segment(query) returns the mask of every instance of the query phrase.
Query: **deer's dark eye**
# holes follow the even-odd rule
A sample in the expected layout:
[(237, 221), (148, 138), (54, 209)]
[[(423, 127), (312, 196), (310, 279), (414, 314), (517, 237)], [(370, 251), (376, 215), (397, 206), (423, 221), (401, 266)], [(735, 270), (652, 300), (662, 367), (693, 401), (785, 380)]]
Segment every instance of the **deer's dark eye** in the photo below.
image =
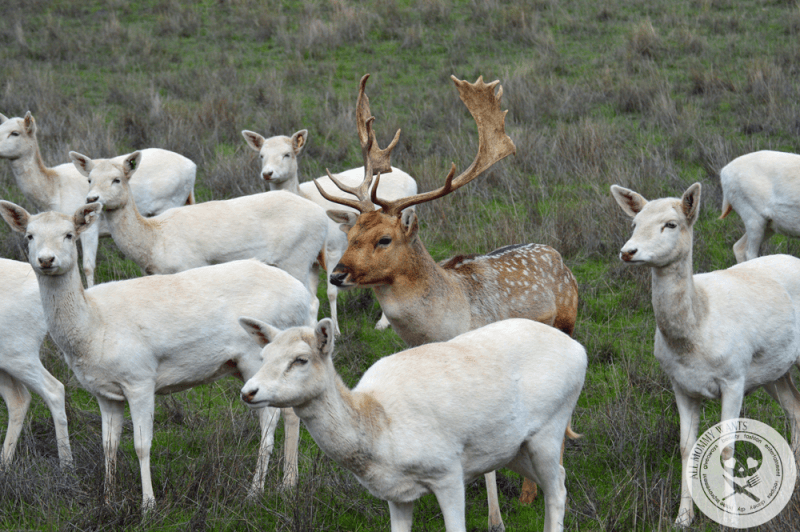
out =
[(33, 236), (30, 234), (26, 234), (26, 237), (28, 241), (32, 241), (33, 240)]
[(12, 131), (10, 134), (10, 136), (15, 136), (15, 137), (20, 135), (20, 132), (16, 131)]
[(308, 359), (303, 357), (297, 357), (292, 363), (292, 365), (304, 365), (308, 363)]
[(112, 184), (119, 184), (121, 182), (120, 179), (114, 179), (112, 182)]
[(72, 240), (74, 236), (72, 233), (67, 233), (65, 236), (66, 239), (68, 240)]
[(665, 225), (665, 227), (672, 229), (676, 228), (677, 226), (678, 225), (674, 222), (667, 222)]
[(383, 246), (387, 246), (391, 244), (392, 240), (389, 236), (384, 236), (378, 241), (378, 245)]

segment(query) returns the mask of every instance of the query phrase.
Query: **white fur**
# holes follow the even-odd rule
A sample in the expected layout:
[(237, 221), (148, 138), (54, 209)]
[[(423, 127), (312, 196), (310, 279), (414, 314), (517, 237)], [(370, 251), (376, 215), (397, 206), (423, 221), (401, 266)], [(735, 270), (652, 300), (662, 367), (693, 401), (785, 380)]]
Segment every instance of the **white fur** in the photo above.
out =
[[(81, 207), (72, 218), (52, 211), (31, 217), (21, 208), (7, 202), (0, 202), (0, 212), (12, 228), (26, 234), (30, 262), (36, 273), (49, 332), (82, 386), (98, 399), (102, 415), (107, 494), (111, 489), (126, 399), (129, 405), (134, 429), (134, 444), (140, 464), (144, 507), (154, 505), (149, 462), (153, 428), (154, 395), (173, 393), (229, 375), (239, 375), (245, 380), (253, 376), (261, 366), (260, 351), (237, 324), (237, 316), (243, 312), (278, 322), (278, 328), (308, 324), (310, 297), (304, 286), (284, 271), (250, 260), (193, 269), (179, 274), (151, 276), (101, 284), (84, 292), (79, 277), (75, 239), (93, 222), (102, 207), (96, 203)], [(249, 494), (261, 494), (279, 412), (266, 408), (258, 414), (263, 434), (256, 471)], [(296, 422), (287, 431), (285, 483), (292, 484), (296, 478), (296, 449), (299, 426), (290, 410), (284, 412)]]
[(138, 151), (120, 164), (104, 159), (92, 160), (80, 154), (69, 152), (75, 166), (92, 182), (85, 201), (98, 201), (103, 205), (114, 241), (127, 257), (135, 262), (148, 274), (175, 273), (196, 267), (249, 258), (254, 258), (284, 270), (303, 283), (314, 297), (313, 317), (315, 318), (318, 304), (310, 273), (317, 258), (324, 249), (327, 233), (327, 217), (322, 209), (310, 201), (286, 192), (270, 192), (174, 208), (160, 215), (146, 219), (139, 214), (137, 206), (131, 199), (129, 184), (136, 183), (139, 174), (135, 170)]
[[(35, 121), (29, 112), (25, 118), (7, 118), (0, 114), (0, 158), (9, 159), (17, 185), (40, 212), (52, 210), (71, 215), (78, 207), (84, 204), (89, 185), (86, 179), (69, 163), (50, 168), (46, 168), (39, 152)], [(146, 216), (158, 214), (170, 208), (194, 202), (193, 189), (195, 181), (196, 165), (186, 157), (167, 150), (150, 148), (141, 150), (142, 158), (136, 183), (132, 187), (132, 193), (142, 213)], [(92, 286), (99, 236), (109, 236), (109, 229), (105, 220), (101, 219), (99, 223), (82, 235), (83, 267), (88, 286)], [(122, 155), (111, 159), (120, 164), (126, 156)]]
[(566, 498), (564, 469), (559, 463), (562, 440), (584, 382), (587, 360), (583, 347), (564, 333), (541, 323), (522, 319), (503, 320), (463, 334), (447, 342), (429, 344), (380, 359), (364, 375), (352, 392), (342, 382), (333, 366), (333, 335), (329, 319), (321, 320), (316, 329), (298, 328), (281, 332), (256, 320), (241, 318), (242, 325), (262, 338), (264, 366), (242, 388), (242, 399), (252, 406), (293, 406), (321, 449), (331, 458), (350, 470), (373, 495), (389, 502), (392, 532), (411, 531), (413, 500), (433, 491), (439, 501), (447, 532), (465, 531), (464, 483), (501, 467), (509, 468), (540, 483), (545, 495), (545, 531), (562, 530)]
[[(321, 195), (312, 181), (299, 183), (297, 158), (301, 153), (307, 141), (308, 131), (302, 130), (295, 132), (292, 137), (276, 136), (266, 139), (256, 132), (245, 130), (241, 132), (249, 146), (260, 154), (261, 168), (260, 177), (269, 184), (270, 190), (285, 190), (299, 195), (314, 202), (325, 210), (347, 210), (355, 214), (356, 210), (330, 202)], [(329, 226), (326, 247), (326, 267), (328, 275), (327, 293), (331, 309), (331, 317), (338, 333), (338, 326), (336, 300), (338, 293), (338, 288), (330, 282), (330, 275), (347, 248), (347, 235), (339, 230), (339, 224), (328, 219)], [(379, 197), (391, 200), (417, 194), (417, 184), (413, 177), (401, 170), (393, 167), (390, 173), (381, 175), (378, 191)], [(347, 186), (358, 186), (364, 178), (364, 168), (360, 167), (337, 174), (336, 177)], [(326, 175), (317, 179), (326, 192), (332, 195), (341, 196), (341, 192)], [(375, 328), (384, 329), (390, 325), (387, 317), (383, 315)]]
[(762, 242), (776, 232), (796, 237), (800, 236), (800, 155), (789, 153), (764, 150), (747, 154), (736, 158), (721, 170), (720, 176), (723, 193), (723, 218), (731, 208), (737, 212), (744, 222), (746, 233), (733, 247), (737, 262), (743, 262), (757, 257)]
[(0, 284), (3, 288), (0, 306), (0, 392), (7, 405), (9, 417), (0, 466), (7, 466), (13, 458), (16, 446), (31, 399), (29, 389), (42, 396), (54, 419), (59, 459), (61, 467), (69, 467), (72, 463), (65, 406), (65, 387), (45, 369), (39, 358), (40, 348), (47, 332), (47, 328), (35, 276), (29, 264), (0, 258)]
[[(800, 449), (800, 395), (791, 380), (792, 365), (800, 365), (800, 259), (784, 255), (777, 255), (751, 260), (728, 269), (697, 275), (692, 274), (692, 232), (699, 211), (700, 185), (696, 183), (686, 191), (681, 199), (671, 198), (648, 201), (633, 191), (613, 185), (612, 194), (624, 211), (633, 218), (634, 233), (621, 250), (622, 261), (649, 266), (652, 272), (652, 299), (657, 326), (654, 353), (672, 382), (680, 417), (682, 469), (687, 470), (690, 450), (697, 439), (700, 410), (703, 399), (722, 399), (722, 422), (739, 417), (744, 395), (761, 386), (784, 407), (792, 427), (792, 443), (796, 454)], [(682, 472), (681, 502), (676, 523), (686, 527), (693, 519), (694, 511), (685, 476)]]

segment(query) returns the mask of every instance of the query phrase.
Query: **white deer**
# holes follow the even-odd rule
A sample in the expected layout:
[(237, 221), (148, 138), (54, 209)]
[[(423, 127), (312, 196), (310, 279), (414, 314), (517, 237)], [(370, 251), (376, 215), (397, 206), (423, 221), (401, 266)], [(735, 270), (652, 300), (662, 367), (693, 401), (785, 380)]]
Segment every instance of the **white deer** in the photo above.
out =
[(432, 491), (438, 499), (447, 532), (465, 532), (464, 483), (503, 466), (541, 484), (545, 499), (545, 531), (562, 531), (566, 500), (565, 471), (559, 462), (563, 438), (584, 382), (587, 360), (584, 348), (567, 335), (551, 327), (526, 319), (504, 320), (463, 334), (446, 342), (429, 344), (380, 359), (365, 373), (356, 388), (348, 390), (333, 365), (334, 337), (330, 320), (322, 319), (314, 329), (306, 327), (280, 331), (261, 321), (243, 317), (239, 321), (263, 347), (264, 366), (242, 387), (241, 397), (250, 407), (293, 407), (321, 449), (336, 462), (350, 470), (373, 495), (389, 502), (392, 532), (410, 532), (414, 500)]
[(0, 306), (0, 392), (8, 407), (8, 426), (3, 446), (0, 467), (7, 467), (12, 460), (31, 399), (29, 389), (40, 395), (44, 400), (54, 420), (59, 461), (62, 468), (71, 466), (72, 459), (65, 408), (65, 387), (45, 369), (40, 360), (40, 348), (47, 332), (37, 280), (29, 264), (0, 258), (0, 284), (3, 288)]
[(325, 213), (319, 206), (296, 195), (285, 192), (269, 192), (179, 207), (151, 218), (141, 216), (131, 196), (130, 185), (138, 179), (137, 167), (141, 155), (136, 151), (120, 162), (103, 159), (94, 160), (75, 152), (69, 153), (77, 169), (88, 178), (91, 186), (85, 202), (101, 202), (115, 243), (125, 255), (136, 263), (148, 274), (162, 274), (175, 273), (196, 267), (249, 258), (254, 258), (285, 270), (305, 285), (314, 297), (313, 315), (315, 318), (318, 304), (310, 273), (313, 265), (324, 249), (328, 226)]
[[(0, 213), (13, 230), (26, 234), (30, 262), (38, 280), (46, 322), (52, 338), (82, 386), (97, 398), (101, 411), (103, 443), (106, 463), (106, 495), (111, 494), (125, 403), (129, 404), (134, 430), (134, 445), (140, 465), (144, 509), (156, 504), (150, 476), (150, 459), (155, 394), (171, 394), (230, 375), (249, 380), (261, 366), (260, 351), (238, 325), (238, 316), (245, 311), (285, 328), (309, 324), (310, 296), (304, 285), (285, 272), (254, 260), (238, 261), (186, 271), (175, 275), (158, 275), (101, 284), (84, 291), (78, 270), (76, 240), (95, 221), (102, 208), (98, 202), (80, 207), (72, 217), (51, 211), (33, 216), (14, 204), (0, 200)], [(261, 443), (250, 495), (261, 494), (279, 413), (271, 408), (260, 411)], [(290, 409), (284, 411), (287, 423), (285, 483), (291, 485), (296, 480), (297, 440), (300, 425)]]
[(795, 237), (800, 236), (800, 155), (789, 153), (764, 150), (743, 155), (733, 160), (721, 170), (720, 176), (723, 193), (722, 214), (720, 218), (724, 218), (734, 209), (744, 221), (746, 234), (732, 246), (738, 263), (758, 257), (761, 244), (775, 232)]
[[(456, 177), (454, 163), (443, 186), (436, 190), (391, 201), (377, 197), (383, 170), (389, 166), (390, 154), (398, 139), (398, 133), (387, 149), (380, 149), (375, 140), (364, 78), (360, 84), (356, 120), (366, 168), (364, 179), (358, 188), (347, 186), (329, 174), (335, 185), (358, 199), (332, 196), (320, 187), (320, 193), (334, 203), (348, 206), (357, 211), (328, 211), (328, 215), (347, 232), (349, 247), (335, 268), (331, 281), (342, 288), (372, 287), (384, 313), (399, 336), (411, 346), (447, 340), (467, 331), (507, 318), (527, 318), (551, 325), (571, 335), (575, 325), (578, 302), (577, 282), (557, 251), (549, 246), (528, 244), (506, 246), (482, 256), (460, 256), (438, 264), (430, 256), (418, 234), (419, 224), (413, 206), (442, 197), (469, 183), (498, 161), (515, 152), (514, 142), (505, 134), (505, 112), (500, 107), (502, 88), (497, 81), (487, 84), (480, 77), (474, 84), (453, 78), (461, 98), (475, 119), (478, 127), (479, 147), (473, 163)], [(489, 504), (489, 525), (491, 530), (503, 530), (494, 474), (489, 472), (486, 478)], [(529, 504), (535, 496), (535, 485), (527, 478), (523, 485), (521, 501)], [(370, 189), (374, 173), (378, 174), (376, 185)], [(568, 436), (577, 437), (570, 429)]]
[[(341, 210), (341, 206), (327, 200), (319, 192), (312, 181), (299, 183), (297, 158), (301, 153), (308, 140), (308, 131), (304, 129), (294, 133), (291, 137), (277, 136), (266, 139), (256, 132), (245, 130), (241, 132), (248, 145), (260, 154), (261, 166), (261, 177), (269, 184), (270, 190), (285, 190), (299, 195), (310, 200), (319, 205), (325, 210)], [(331, 317), (338, 333), (339, 329), (337, 319), (336, 300), (339, 289), (331, 281), (333, 270), (346, 250), (348, 245), (346, 234), (339, 231), (339, 223), (329, 219), (328, 238), (325, 255), (328, 278), (327, 293), (331, 308)], [(381, 198), (393, 200), (417, 194), (417, 184), (413, 177), (398, 168), (391, 167), (389, 173), (383, 174), (378, 191)], [(339, 181), (349, 186), (356, 186), (363, 180), (364, 167), (344, 171), (336, 176)], [(331, 195), (337, 195), (338, 190), (334, 184), (326, 175), (315, 180)], [(383, 315), (375, 328), (384, 329), (390, 325), (387, 317)]]
[[(611, 185), (612, 195), (624, 212), (633, 219), (634, 233), (621, 249), (620, 257), (625, 263), (650, 266), (652, 274), (652, 301), (657, 326), (654, 349), (655, 356), (671, 380), (680, 417), (681, 483), (681, 500), (676, 525), (688, 526), (694, 518), (694, 510), (685, 475), (691, 450), (697, 439), (701, 403), (705, 399), (721, 399), (721, 421), (739, 418), (744, 395), (762, 386), (785, 410), (792, 427), (792, 442), (796, 454), (800, 448), (800, 394), (792, 382), (790, 370), (800, 364), (800, 259), (784, 255), (775, 255), (751, 260), (728, 269), (692, 275), (693, 226), (698, 218), (701, 186), (696, 182), (679, 198), (668, 198), (648, 201), (633, 190)], [(732, 451), (729, 446), (722, 454), (727, 458)]]
[[(0, 158), (9, 159), (17, 186), (40, 212), (52, 210), (71, 215), (80, 206), (84, 204), (89, 185), (86, 179), (69, 163), (50, 168), (46, 167), (41, 156), (36, 135), (36, 122), (29, 111), (24, 118), (7, 118), (0, 113)], [(142, 150), (142, 158), (138, 173), (137, 183), (132, 187), (132, 193), (144, 216), (152, 216), (173, 207), (194, 203), (193, 189), (195, 181), (196, 165), (188, 159), (176, 153), (160, 149), (151, 148)], [(81, 236), (83, 261), (83, 268), (88, 286), (92, 287), (99, 237), (110, 235), (106, 221), (102, 218), (99, 222)], [(111, 159), (119, 164), (124, 159), (124, 155)]]

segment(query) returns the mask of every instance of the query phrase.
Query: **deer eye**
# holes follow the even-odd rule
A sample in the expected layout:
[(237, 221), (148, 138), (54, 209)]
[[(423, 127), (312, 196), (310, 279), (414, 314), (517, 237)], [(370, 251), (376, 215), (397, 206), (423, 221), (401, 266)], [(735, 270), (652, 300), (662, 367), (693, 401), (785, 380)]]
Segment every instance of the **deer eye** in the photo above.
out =
[(284, 156), (284, 158), (288, 158), (290, 157), (290, 153), (285, 153)]
[(74, 236), (73, 233), (67, 233), (65, 236), (66, 239), (68, 240), (72, 240)]
[(26, 234), (26, 238), (28, 241), (32, 241), (33, 240), (33, 236), (30, 234)]
[(383, 246), (387, 246), (391, 244), (392, 240), (389, 236), (384, 236), (378, 241), (377, 245)]
[(112, 182), (112, 184), (119, 184), (121, 182), (120, 179), (114, 179)]
[(291, 364), (292, 366), (297, 365), (304, 365), (308, 363), (308, 359), (303, 357), (297, 357)]
[(665, 225), (666, 228), (675, 229), (677, 226), (678, 225), (674, 222), (667, 222)]
[(10, 136), (15, 136), (15, 137), (20, 135), (20, 132), (16, 131), (12, 131), (10, 134)]

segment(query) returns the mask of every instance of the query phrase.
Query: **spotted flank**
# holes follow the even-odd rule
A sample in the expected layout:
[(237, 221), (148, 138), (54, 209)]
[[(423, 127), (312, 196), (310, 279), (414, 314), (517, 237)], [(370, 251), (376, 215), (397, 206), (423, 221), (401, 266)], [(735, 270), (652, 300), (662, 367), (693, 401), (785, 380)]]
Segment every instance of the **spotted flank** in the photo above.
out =
[(573, 331), (576, 317), (578, 298), (577, 282), (557, 251), (549, 246), (531, 243), (505, 246), (484, 255), (460, 255), (441, 262), (440, 266), (458, 276), (466, 285), (472, 301), (478, 303), (473, 307), (472, 318), (475, 324), (514, 317), (522, 317), (550, 324), (569, 334)]

